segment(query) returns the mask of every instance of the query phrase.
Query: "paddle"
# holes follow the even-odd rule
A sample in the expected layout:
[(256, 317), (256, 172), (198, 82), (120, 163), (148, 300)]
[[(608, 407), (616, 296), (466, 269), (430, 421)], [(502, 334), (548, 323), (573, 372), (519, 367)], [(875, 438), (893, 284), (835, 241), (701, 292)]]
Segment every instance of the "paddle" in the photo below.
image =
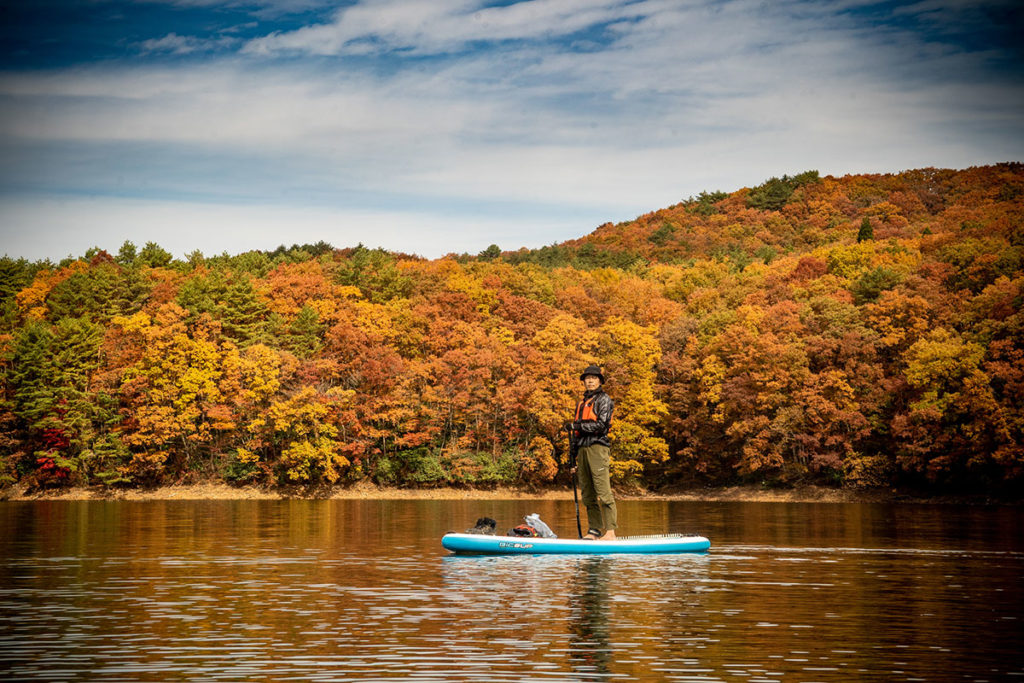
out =
[(574, 431), (571, 426), (567, 425), (567, 429), (569, 442), (569, 453), (572, 465), (571, 474), (573, 489), (578, 535), (578, 539), (583, 537), (580, 517), (579, 502), (577, 490), (576, 479), (577, 453), (577, 446)]

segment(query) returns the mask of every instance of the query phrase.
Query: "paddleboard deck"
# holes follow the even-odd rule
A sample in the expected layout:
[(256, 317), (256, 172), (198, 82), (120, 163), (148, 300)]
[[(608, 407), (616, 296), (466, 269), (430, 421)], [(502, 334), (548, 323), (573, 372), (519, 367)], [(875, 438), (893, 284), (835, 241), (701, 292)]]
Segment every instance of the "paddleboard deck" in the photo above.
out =
[(612, 554), (635, 553), (674, 553), (703, 552), (709, 549), (710, 541), (703, 536), (689, 535), (669, 535), (625, 537), (610, 541), (585, 540), (581, 539), (504, 536), (458, 533), (447, 533), (442, 538), (443, 547), (458, 554), (495, 555), (524, 554)]

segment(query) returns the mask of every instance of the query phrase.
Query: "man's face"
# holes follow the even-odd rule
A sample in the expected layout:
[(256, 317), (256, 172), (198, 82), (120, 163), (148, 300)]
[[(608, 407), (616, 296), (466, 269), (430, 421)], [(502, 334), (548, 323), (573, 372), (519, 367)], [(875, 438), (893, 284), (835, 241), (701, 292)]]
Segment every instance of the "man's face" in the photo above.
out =
[(601, 383), (599, 377), (592, 375), (586, 375), (583, 379), (584, 386), (587, 391), (591, 391), (599, 388)]

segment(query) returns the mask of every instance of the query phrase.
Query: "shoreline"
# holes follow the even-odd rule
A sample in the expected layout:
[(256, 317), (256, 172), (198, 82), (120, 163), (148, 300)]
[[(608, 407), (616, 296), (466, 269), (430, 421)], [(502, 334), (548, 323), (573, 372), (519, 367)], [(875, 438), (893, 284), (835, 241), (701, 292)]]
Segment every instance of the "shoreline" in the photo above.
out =
[[(64, 489), (32, 490), (16, 485), (0, 491), (0, 501), (20, 502), (33, 501), (115, 501), (278, 500), (294, 499), (331, 500), (572, 500), (572, 489), (532, 489), (503, 487), (491, 489), (436, 488), (410, 489), (383, 487), (362, 483), (352, 486), (312, 491), (241, 487), (213, 483), (161, 487), (150, 489), (106, 489), (98, 487), (75, 487)], [(856, 503), (961, 504), (1019, 504), (1021, 501), (1006, 501), (979, 495), (929, 496), (892, 489), (839, 489), (810, 485), (784, 489), (769, 489), (753, 485), (682, 489), (666, 492), (616, 491), (617, 500), (720, 502)]]

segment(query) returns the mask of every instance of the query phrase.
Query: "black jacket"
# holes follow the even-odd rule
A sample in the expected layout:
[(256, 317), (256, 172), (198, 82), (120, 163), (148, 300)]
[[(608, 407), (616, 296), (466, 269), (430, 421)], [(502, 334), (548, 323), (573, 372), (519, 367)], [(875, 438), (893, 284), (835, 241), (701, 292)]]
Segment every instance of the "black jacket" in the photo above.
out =
[(592, 407), (596, 416), (597, 420), (580, 420), (575, 422), (577, 442), (578, 447), (584, 447), (598, 444), (611, 447), (608, 437), (608, 432), (611, 426), (612, 416), (614, 405), (611, 397), (600, 388), (590, 392), (585, 392), (583, 400), (577, 406), (574, 418), (581, 414), (582, 404), (593, 396), (594, 400)]

